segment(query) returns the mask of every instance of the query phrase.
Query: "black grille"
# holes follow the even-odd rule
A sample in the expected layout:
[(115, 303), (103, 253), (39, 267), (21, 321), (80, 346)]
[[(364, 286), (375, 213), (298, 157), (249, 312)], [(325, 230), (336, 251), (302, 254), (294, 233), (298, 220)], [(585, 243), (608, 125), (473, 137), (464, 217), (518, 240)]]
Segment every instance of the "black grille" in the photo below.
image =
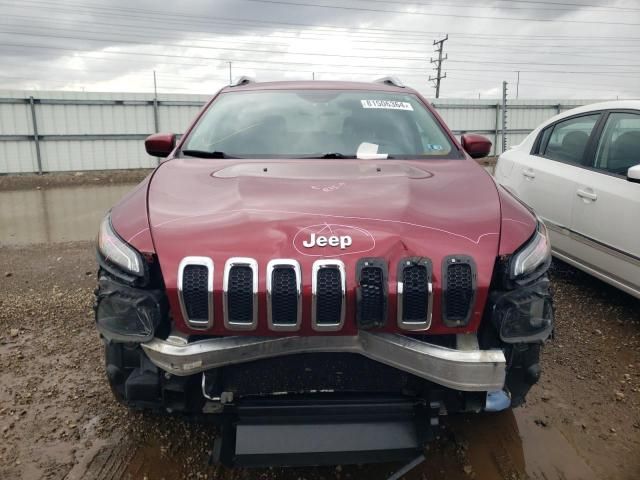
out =
[(341, 272), (336, 268), (327, 267), (320, 268), (317, 274), (316, 305), (316, 322), (318, 325), (339, 324), (341, 319), (342, 299)]
[(457, 323), (463, 323), (468, 321), (473, 302), (474, 292), (472, 264), (465, 262), (454, 262), (447, 264), (446, 271), (446, 279), (444, 305), (444, 312), (445, 320)]
[(427, 322), (428, 296), (428, 271), (426, 265), (414, 265), (406, 266), (403, 271), (403, 289), (402, 308), (403, 316), (402, 321), (409, 322)]
[(253, 395), (270, 395), (274, 392), (289, 392), (297, 395), (307, 392), (316, 392), (320, 390), (328, 390), (351, 393), (362, 392), (368, 395), (375, 393), (405, 393), (409, 391), (419, 391), (424, 380), (405, 372), (353, 353), (306, 353), (266, 359), (222, 367), (217, 391), (211, 393), (219, 394), (220, 391), (232, 391), (239, 397)]
[(271, 274), (271, 311), (273, 323), (277, 325), (294, 325), (297, 323), (298, 311), (298, 296), (296, 275), (294, 267), (276, 267)]
[(184, 267), (182, 279), (182, 293), (185, 310), (186, 310), (187, 320), (204, 322), (208, 320), (209, 314), (208, 267), (201, 265), (188, 265)]
[(385, 271), (382, 265), (369, 265), (372, 261), (367, 261), (362, 264), (359, 275), (358, 306), (358, 322), (361, 327), (369, 328), (383, 325), (386, 320), (386, 278)]
[(229, 322), (238, 323), (252, 323), (253, 319), (253, 270), (248, 266), (232, 266), (229, 271), (227, 294), (227, 313)]

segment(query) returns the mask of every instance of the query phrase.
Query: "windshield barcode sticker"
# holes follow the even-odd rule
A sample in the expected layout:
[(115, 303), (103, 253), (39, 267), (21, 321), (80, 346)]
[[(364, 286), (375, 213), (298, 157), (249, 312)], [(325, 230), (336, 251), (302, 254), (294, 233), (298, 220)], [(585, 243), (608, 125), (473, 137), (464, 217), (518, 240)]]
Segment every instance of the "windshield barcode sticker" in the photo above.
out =
[(405, 102), (388, 100), (361, 100), (362, 107), (366, 109), (385, 109), (402, 110), (413, 111), (413, 107), (409, 102)]

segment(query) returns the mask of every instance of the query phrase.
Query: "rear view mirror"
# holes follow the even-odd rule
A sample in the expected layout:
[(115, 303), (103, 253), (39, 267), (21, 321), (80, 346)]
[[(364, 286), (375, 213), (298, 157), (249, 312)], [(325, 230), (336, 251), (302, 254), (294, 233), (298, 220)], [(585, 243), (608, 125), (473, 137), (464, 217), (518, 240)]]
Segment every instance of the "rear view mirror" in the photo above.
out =
[(476, 159), (486, 157), (491, 150), (492, 142), (486, 138), (480, 135), (471, 133), (461, 135), (461, 144), (464, 149), (472, 158)]
[(640, 164), (629, 168), (627, 174), (627, 180), (631, 182), (638, 183), (640, 183)]
[(172, 152), (175, 147), (176, 141), (176, 135), (172, 133), (155, 133), (146, 138), (145, 143), (145, 149), (149, 155), (162, 158), (167, 157)]

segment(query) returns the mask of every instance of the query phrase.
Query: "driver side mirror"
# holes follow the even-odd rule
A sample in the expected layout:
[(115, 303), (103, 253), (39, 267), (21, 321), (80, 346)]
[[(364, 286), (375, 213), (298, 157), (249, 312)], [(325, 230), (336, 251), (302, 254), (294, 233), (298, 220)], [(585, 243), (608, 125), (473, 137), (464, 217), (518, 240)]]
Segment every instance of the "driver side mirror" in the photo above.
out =
[(145, 148), (147, 153), (152, 156), (165, 158), (172, 152), (176, 144), (176, 135), (172, 133), (155, 133), (146, 138), (145, 143)]
[(627, 180), (631, 182), (638, 183), (640, 183), (640, 164), (629, 168), (627, 174)]
[(468, 133), (461, 136), (461, 144), (464, 149), (472, 158), (476, 159), (486, 157), (489, 153), (493, 143), (485, 137), (477, 134)]

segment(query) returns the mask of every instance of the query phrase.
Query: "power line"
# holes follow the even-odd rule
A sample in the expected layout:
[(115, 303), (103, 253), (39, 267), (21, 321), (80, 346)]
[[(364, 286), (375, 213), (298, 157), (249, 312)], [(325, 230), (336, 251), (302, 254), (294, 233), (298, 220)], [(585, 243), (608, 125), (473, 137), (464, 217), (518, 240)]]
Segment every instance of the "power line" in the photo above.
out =
[[(73, 31), (80, 31), (75, 28), (76, 22), (68, 20), (60, 20), (52, 21), (49, 17), (45, 18), (33, 16), (25, 16), (9, 14), (5, 14), (3, 18), (22, 18), (30, 22), (24, 27), (33, 28), (52, 28), (50, 24), (71, 24)], [(326, 35), (318, 33), (301, 32), (287, 37), (276, 31), (277, 34), (267, 38), (292, 39), (306, 41), (326, 41)], [(117, 24), (105, 22), (99, 22), (92, 19), (86, 23), (109, 27), (111, 33), (118, 27), (127, 29), (131, 28), (138, 32), (142, 30), (148, 30), (148, 23), (142, 24), (121, 23)], [(571, 48), (570, 44), (549, 44), (538, 41), (534, 43), (514, 43), (510, 41), (509, 46), (528, 48), (541, 48), (554, 47), (554, 52), (559, 48)], [(501, 46), (495, 42), (491, 44), (463, 41), (457, 38), (452, 40), (458, 45), (495, 48)], [(408, 41), (398, 42), (390, 41), (385, 38), (374, 37), (376, 41), (382, 41), (386, 44), (391, 44), (425, 46), (425, 42), (412, 42)], [(227, 35), (237, 32), (232, 32), (210, 29), (205, 32), (196, 30), (192, 27), (189, 33), (218, 33)], [(577, 44), (575, 48), (595, 47), (608, 46), (610, 42), (599, 44)], [(355, 39), (347, 36), (348, 42), (371, 44), (371, 40)], [(184, 33), (184, 29), (173, 29), (163, 26), (162, 31)], [(401, 49), (385, 49), (385, 51), (392, 51), (418, 53), (420, 51)], [(38, 27), (33, 24), (34, 19), (46, 21), (46, 25)], [(622, 45), (632, 48), (638, 48), (634, 43)], [(262, 36), (260, 40), (262, 45), (267, 37)], [(619, 39), (620, 40), (634, 41), (629, 38)], [(356, 47), (365, 50), (370, 50), (365, 47)], [(141, 36), (137, 33), (133, 34), (128, 35)], [(156, 34), (153, 38), (159, 38)], [(307, 35), (307, 38), (299, 35)], [(11, 24), (12, 28), (17, 26)]]
[(603, 6), (595, 4), (576, 3), (566, 2), (560, 2), (537, 0), (495, 0), (501, 3), (508, 3), (531, 4), (547, 5), (566, 6), (570, 6), (584, 8), (584, 7), (593, 8), (602, 8), (619, 10), (623, 10), (640, 11), (640, 9), (636, 8), (613, 6)]
[[(602, 9), (620, 11), (640, 11), (639, 8), (612, 6), (589, 4), (558, 2), (538, 1), (515, 0), (497, 0), (498, 2), (503, 3), (537, 4), (560, 7), (555, 9), (550, 9), (554, 11), (575, 10), (575, 7)], [(465, 4), (454, 3), (453, 5), (449, 4), (437, 4), (429, 2), (420, 2), (413, 0), (407, 2), (400, 0), (367, 0), (365, 1), (376, 3), (385, 3), (409, 5), (432, 6), (443, 6), (455, 8), (462, 7), (508, 10), (531, 10), (532, 6), (520, 7), (509, 5), (491, 5)]]
[[(49, 26), (52, 24), (60, 25), (60, 22), (50, 22), (42, 26), (26, 25), (31, 29), (39, 29), (36, 31), (48, 30), (65, 32), (119, 35), (116, 41), (121, 42), (127, 42), (126, 38), (122, 37), (123, 33), (129, 36), (150, 40), (149, 45), (160, 38), (156, 35), (146, 35), (138, 33), (131, 33), (131, 29), (123, 32), (111, 28), (107, 31), (94, 29), (90, 30), (84, 30), (73, 27), (71, 28), (62, 28)], [(355, 46), (354, 50), (416, 54), (421, 53), (423, 50), (391, 49), (383, 48), (378, 46), (374, 43), (366, 41), (367, 45), (375, 45), (370, 47)], [(291, 47), (292, 42), (284, 43), (275, 43), (267, 41), (263, 36), (262, 41), (232, 40), (234, 47), (238, 45), (254, 45), (278, 47), (283, 47), (287, 48)], [(197, 46), (190, 42), (205, 42), (210, 40), (200, 39), (193, 39), (189, 38), (190, 46)], [(307, 39), (296, 37), (281, 37), (299, 40), (305, 40), (320, 41), (320, 38)], [(23, 31), (26, 33), (34, 34), (38, 32)]]
[(500, 65), (529, 65), (552, 66), (579, 67), (583, 66), (586, 67), (640, 67), (640, 64), (613, 64), (593, 63), (589, 64), (571, 63), (561, 62), (563, 63), (541, 62), (533, 62), (528, 60), (524, 60), (521, 62), (501, 61), (497, 61), (480, 57), (474, 57), (469, 59), (449, 60), (452, 63), (462, 63), (466, 64), (473, 63), (491, 64)]
[(230, 33), (238, 34), (236, 26), (240, 25), (253, 28), (273, 30), (276, 25), (278, 29), (293, 30), (299, 33), (301, 27), (319, 30), (318, 34), (325, 33), (339, 33), (358, 36), (362, 35), (366, 38), (384, 38), (390, 34), (397, 36), (422, 38), (427, 36), (425, 32), (411, 32), (396, 30), (364, 29), (362, 34), (348, 26), (335, 26), (303, 24), (237, 19), (221, 17), (194, 16), (168, 12), (162, 13), (155, 11), (138, 9), (91, 6), (84, 4), (55, 3), (44, 0), (24, 0), (17, 4), (4, 0), (0, 3), (23, 10), (25, 5), (45, 6), (52, 11), (70, 12), (76, 15), (95, 15), (122, 19), (123, 12), (127, 14), (127, 19), (141, 19), (147, 26), (151, 16), (163, 22), (174, 25), (182, 25), (192, 27), (196, 24), (209, 25), (214, 24), (236, 29)]
[[(161, 47), (192, 48), (199, 49), (259, 53), (272, 53), (284, 55), (295, 55), (332, 57), (349, 58), (356, 58), (360, 59), (367, 58), (371, 56), (357, 55), (336, 54), (323, 52), (292, 52), (264, 49), (229, 47), (219, 47), (163, 43), (154, 43), (153, 45)], [(64, 35), (59, 35), (40, 33), (29, 33), (16, 31), (0, 30), (0, 34), (21, 35), (19, 36), (53, 38), (88, 41), (105, 42), (125, 43), (137, 45), (150, 45), (149, 43), (140, 41), (99, 37), (91, 37)], [(423, 61), (423, 59), (418, 57), (409, 57), (399, 58), (396, 56), (376, 56), (376, 59), (393, 60), (397, 61), (401, 60), (408, 61)]]
[[(489, 58), (475, 56), (471, 58), (449, 59), (451, 63), (475, 64), (476, 63), (502, 65), (528, 65), (551, 66), (580, 67), (640, 67), (640, 64), (571, 63), (541, 62), (533, 62), (527, 59), (521, 62), (493, 60)], [(229, 47), (218, 47), (164, 43), (155, 43), (149, 46), (184, 48), (191, 48), (222, 51), (237, 51), (253, 53), (271, 53), (285, 55), (297, 55), (363, 59), (368, 57), (361, 55), (350, 55), (319, 52), (286, 52), (275, 50)], [(5, 30), (0, 30), (1, 33), (31, 37), (39, 37), (101, 42), (109, 42), (126, 43), (140, 45), (149, 45), (148, 42), (129, 40), (118, 40), (111, 38), (48, 34), (44, 33), (30, 33)], [(376, 59), (415, 62), (422, 61), (421, 57), (396, 57), (376, 56)], [(406, 68), (412, 70), (421, 68), (415, 67), (388, 65), (387, 68)], [(191, 57), (206, 59), (227, 61), (218, 58), (208, 57)], [(312, 64), (309, 62), (294, 62), (288, 61), (283, 63)], [(436, 68), (440, 67), (440, 61), (432, 59), (432, 63), (438, 64)], [(350, 65), (359, 67), (369, 65)], [(448, 56), (441, 59), (447, 60)], [(435, 46), (440, 42), (434, 42)], [(339, 66), (343, 64), (333, 64)], [(437, 48), (436, 52), (441, 51)]]
[[(591, 51), (596, 51), (600, 53), (611, 53), (622, 52), (619, 48), (615, 51), (607, 50), (593, 50), (594, 48), (606, 46), (609, 44), (582, 44), (573, 46), (565, 44), (546, 44), (538, 42), (525, 44), (509, 42), (508, 46), (501, 45), (494, 43), (490, 44), (464, 41), (453, 39), (454, 43), (453, 50), (458, 46), (476, 48), (509, 49), (514, 50), (519, 47), (530, 53), (533, 49), (554, 47), (553, 52), (545, 51), (544, 53), (554, 54), (563, 52), (558, 52), (558, 48), (584, 48), (589, 47)], [(45, 28), (51, 30), (57, 30), (90, 33), (121, 33), (114, 31), (114, 23), (92, 21), (91, 23), (109, 27), (109, 32), (104, 32), (89, 30), (80, 30), (75, 28), (76, 22), (59, 20), (53, 21), (46, 19), (46, 25), (38, 26), (33, 24), (33, 19), (40, 19), (39, 17), (14, 15), (5, 15), (5, 17), (29, 19), (29, 24), (24, 26), (28, 28)], [(353, 48), (361, 50), (371, 50), (404, 53), (419, 53), (423, 50), (391, 49), (384, 49), (380, 47), (367, 48), (358, 46)], [(308, 38), (296, 36), (279, 36), (273, 38), (288, 38), (306, 41), (325, 41), (327, 36)], [(129, 27), (136, 32), (147, 29), (147, 25), (133, 24), (121, 24), (120, 27)], [(128, 35), (140, 38), (149, 38), (158, 39), (157, 35), (151, 36), (127, 31)], [(51, 24), (63, 25), (70, 24), (73, 28), (67, 29), (51, 27)], [(266, 42), (272, 46), (290, 47), (291, 43), (281, 44)], [(623, 52), (636, 52), (637, 46), (633, 44), (622, 45), (634, 49)], [(415, 45), (424, 46), (424, 43), (402, 42), (401, 45)], [(349, 38), (349, 42), (372, 44), (368, 41), (363, 42)], [(264, 45), (266, 39), (264, 35), (260, 40), (260, 45)], [(183, 33), (183, 30), (165, 29), (167, 31), (175, 31)], [(227, 33), (214, 30), (211, 32)], [(200, 33), (193, 30), (189, 33)], [(380, 39), (387, 43), (396, 43), (388, 42), (384, 39)], [(242, 43), (255, 43), (250, 41)], [(12, 28), (17, 26), (11, 24)]]
[[(285, 22), (269, 20), (242, 19), (216, 16), (217, 17), (187, 15), (180, 12), (161, 11), (155, 10), (111, 7), (107, 7), (93, 3), (49, 2), (45, 0), (23, 0), (16, 4), (3, 0), (2, 3), (17, 7), (23, 10), (25, 4), (48, 5), (58, 9), (67, 6), (73, 6), (72, 12), (79, 13), (76, 8), (108, 10), (107, 11), (141, 12), (147, 15), (152, 14), (159, 16), (168, 16), (171, 21), (177, 17), (191, 19), (196, 21), (209, 23), (232, 22), (238, 24), (247, 24), (255, 26), (261, 24), (270, 29), (277, 25), (278, 28), (303, 27), (318, 29), (335, 29), (339, 30), (352, 29), (354, 27), (335, 25), (320, 25), (305, 23)], [(489, 34), (482, 32), (472, 32), (467, 30), (459, 32), (450, 32), (459, 36), (496, 38), (494, 37), (509, 38), (533, 38), (594, 39), (623, 40), (623, 38), (612, 36), (596, 36), (592, 35), (584, 36), (543, 34), (539, 35), (523, 34)], [(429, 36), (433, 34), (443, 34), (443, 31), (434, 31), (398, 29), (367, 28), (359, 27), (355, 30), (385, 33), (394, 35)], [(557, 4), (557, 2), (523, 2), (524, 3)], [(624, 40), (640, 40), (640, 37), (625, 37)], [(584, 6), (581, 4), (574, 4), (568, 3), (567, 5)], [(483, 17), (471, 16), (474, 18), (485, 18)], [(325, 6), (329, 9), (334, 6)], [(142, 19), (148, 20), (147, 16)]]
[[(74, 52), (74, 57), (78, 51), (87, 52), (94, 52), (94, 50), (78, 49), (67, 48), (56, 46), (36, 44), (2, 43), (0, 48), (8, 47), (15, 47), (37, 49), (48, 49), (62, 51)], [(100, 51), (100, 55), (116, 55), (173, 58), (184, 58), (184, 55), (160, 53), (137, 52), (123, 51)], [(281, 65), (304, 65), (313, 67), (321, 65), (305, 62), (277, 61), (245, 59), (234, 59), (233, 62), (244, 63), (261, 63)], [(378, 75), (389, 74), (382, 69), (392, 69), (400, 72), (413, 70), (418, 71), (425, 68), (407, 67), (392, 67), (384, 66), (374, 72)], [(357, 64), (323, 64), (329, 66), (338, 67), (353, 68), (372, 67), (371, 63), (367, 65)], [(214, 57), (207, 57), (190, 55), (189, 58), (203, 60), (213, 60), (221, 62), (227, 62), (228, 58)], [(303, 70), (297, 69), (294, 71), (310, 73), (314, 71), (317, 73), (350, 73), (342, 71), (322, 71), (317, 69), (311, 70)], [(254, 67), (245, 66), (245, 68), (256, 69), (280, 71), (291, 71), (291, 69)], [(192, 64), (195, 66), (204, 67), (209, 66), (206, 64)], [(362, 70), (362, 73), (373, 73), (369, 70)]]
[[(528, 65), (551, 66), (578, 67), (640, 67), (640, 64), (612, 64), (598, 63), (584, 64), (576, 63), (534, 62), (527, 60), (521, 62), (501, 61), (474, 56), (468, 59), (448, 59), (450, 63), (509, 65)], [(191, 48), (222, 51), (257, 53), (272, 53), (284, 55), (294, 55), (351, 58), (369, 58), (362, 55), (351, 55), (327, 53), (295, 52), (285, 52), (274, 50), (228, 47), (194, 46), (179, 44), (167, 44), (157, 43), (153, 45), (160, 47)], [(48, 34), (44, 33), (29, 33), (4, 30), (0, 30), (1, 33), (31, 37), (37, 37), (102, 42), (119, 42), (111, 38)], [(377, 56), (375, 59), (417, 62), (423, 59), (418, 57), (406, 57), (402, 58), (394, 57)], [(314, 63), (308, 62), (278, 61), (259, 60), (258, 63), (279, 63), (311, 65)], [(393, 65), (384, 66), (389, 69), (421, 70), (421, 67)], [(189, 57), (209, 60), (228, 61), (228, 59), (213, 57), (201, 57), (191, 56)], [(176, 55), (156, 54), (137, 52), (127, 52), (133, 54), (160, 56), (178, 56)], [(371, 65), (354, 64), (348, 65), (333, 63), (334, 66), (366, 67)], [(142, 45), (150, 45), (146, 42), (128, 40), (124, 43)], [(441, 68), (441, 61), (448, 58), (443, 58), (439, 61), (431, 59), (437, 65), (436, 69)], [(440, 77), (440, 73), (435, 77), (429, 81), (434, 80)], [(120, 52), (104, 52), (112, 54)], [(441, 50), (435, 50), (441, 54)], [(434, 45), (440, 43), (435, 41)], [(448, 36), (443, 41), (447, 40)]]
[(424, 12), (411, 12), (399, 10), (388, 10), (363, 7), (356, 7), (336, 5), (327, 5), (279, 0), (244, 0), (242, 1), (270, 4), (278, 4), (283, 5), (333, 9), (357, 11), (363, 11), (385, 13), (393, 13), (413, 15), (463, 18), (501, 20), (508, 21), (521, 21), (534, 22), (557, 23), (584, 24), (610, 25), (629, 26), (640, 26), (640, 23), (614, 22), (578, 20), (556, 19), (529, 17), (504, 17), (494, 16), (466, 15), (458, 13), (452, 14)]
[[(503, 49), (507, 48), (512, 49), (516, 47), (524, 49), (529, 53), (532, 49), (554, 47), (554, 51), (545, 53), (555, 54), (558, 48), (584, 48), (589, 47), (592, 52), (594, 47), (601, 47), (609, 45), (608, 43), (598, 44), (581, 44), (573, 46), (565, 44), (547, 44), (538, 42), (525, 44), (510, 42), (508, 46), (503, 45), (463, 41), (453, 38), (455, 50), (456, 45), (475, 48), (498, 48)], [(20, 18), (29, 20), (29, 24), (23, 26), (30, 28), (44, 28), (52, 30), (56, 30), (91, 33), (114, 33), (114, 23), (98, 22), (94, 21), (90, 23), (109, 27), (109, 32), (98, 32), (91, 30), (80, 30), (74, 27), (78, 22), (45, 19), (47, 24), (39, 27), (33, 24), (33, 19), (41, 19), (41, 17), (13, 15), (8, 14), (3, 17)], [(391, 49), (383, 49), (379, 47), (368, 48), (364, 47), (354, 47), (361, 50), (370, 50), (406, 53), (419, 53), (423, 50)], [(296, 36), (279, 36), (273, 38), (288, 38), (306, 41), (326, 41), (326, 36), (307, 38)], [(121, 24), (120, 27), (129, 27), (136, 32), (147, 29), (146, 25), (134, 24)], [(127, 32), (128, 35), (137, 37), (158, 39), (158, 35), (150, 36)], [(52, 24), (66, 24), (71, 24), (72, 29), (67, 29), (51, 27)], [(637, 47), (634, 43), (622, 45), (633, 49), (626, 52), (635, 52)], [(426, 43), (402, 42), (401, 45), (415, 45), (424, 46)], [(290, 44), (276, 44), (268, 42), (271, 46), (285, 46), (289, 48)], [(363, 42), (348, 39), (352, 42), (371, 44), (371, 41)], [(211, 32), (227, 34), (229, 32), (214, 30)], [(266, 38), (260, 38), (260, 44), (264, 46)], [(596, 50), (600, 53), (615, 52), (611, 50), (603, 51)], [(183, 32), (183, 30), (163, 29), (169, 31)], [(386, 39), (380, 39), (387, 43), (396, 43), (386, 41)], [(193, 30), (189, 33), (201, 33)], [(20, 26), (9, 24), (14, 28)], [(244, 43), (254, 43), (245, 41)]]
[[(612, 74), (619, 75), (624, 74), (635, 75), (640, 74), (640, 70), (626, 71), (617, 71), (605, 70), (599, 71), (577, 70), (529, 70), (519, 69), (523, 73), (534, 73), (557, 74), (571, 74), (606, 75), (612, 76)], [(455, 71), (476, 72), (486, 73), (488, 69), (448, 69), (449, 72)], [(489, 71), (511, 72), (510, 73), (514, 72), (514, 69), (505, 69), (493, 68)]]

